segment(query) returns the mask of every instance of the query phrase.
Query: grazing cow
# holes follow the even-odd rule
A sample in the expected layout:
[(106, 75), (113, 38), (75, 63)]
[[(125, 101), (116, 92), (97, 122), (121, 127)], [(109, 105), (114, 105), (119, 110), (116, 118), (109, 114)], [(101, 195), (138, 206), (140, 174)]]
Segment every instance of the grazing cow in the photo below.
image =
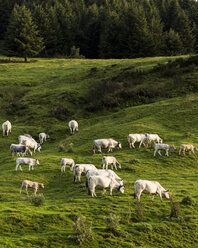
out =
[(32, 157), (32, 153), (30, 149), (24, 145), (18, 144), (11, 144), (10, 149), (12, 155), (13, 157), (15, 152), (16, 152), (18, 157), (19, 153), (22, 157), (23, 156), (27, 154), (31, 155)]
[(65, 172), (65, 168), (67, 164), (68, 165), (70, 166), (70, 169), (72, 172), (75, 165), (75, 163), (73, 159), (63, 158), (61, 160), (61, 172)]
[(168, 156), (169, 156), (168, 153), (170, 150), (176, 150), (175, 146), (166, 144), (155, 144), (154, 149), (154, 156), (155, 156), (157, 151), (159, 152), (157, 153), (161, 156), (162, 156), (160, 152), (160, 150), (165, 150), (165, 155)]
[(148, 194), (152, 195), (152, 203), (154, 200), (154, 195), (157, 195), (157, 193), (160, 197), (161, 203), (162, 201), (162, 195), (163, 195), (168, 199), (170, 198), (168, 190), (164, 189), (157, 181), (139, 180), (137, 180), (134, 184), (134, 191), (135, 189), (134, 198), (138, 197), (137, 198), (139, 203), (140, 201), (140, 197), (142, 193)]
[(151, 145), (153, 144), (151, 143), (162, 143), (163, 141), (159, 136), (158, 134), (145, 134), (146, 138), (146, 142)]
[(144, 147), (145, 146), (145, 142), (147, 138), (145, 134), (129, 134), (127, 138), (128, 139), (129, 147), (131, 148), (135, 148), (135, 143), (137, 142), (141, 143), (139, 145), (139, 149), (143, 143)]
[(10, 121), (7, 120), (7, 121), (2, 124), (3, 136), (6, 135), (8, 136), (9, 131), (11, 133), (12, 126), (10, 122)]
[(33, 169), (34, 165), (38, 165), (40, 164), (38, 159), (26, 158), (25, 158), (20, 157), (16, 159), (16, 172), (18, 168), (19, 167), (22, 172), (22, 169), (21, 164), (27, 164), (29, 167), (29, 172), (30, 170), (31, 166), (33, 171), (34, 167)]
[(34, 192), (35, 196), (38, 189), (39, 188), (44, 188), (44, 184), (43, 183), (33, 182), (28, 180), (24, 180), (22, 183), (22, 185), (20, 189), (20, 195), (22, 190), (25, 186), (26, 192), (28, 195), (28, 187), (33, 188), (34, 190)]
[(120, 167), (121, 169), (121, 166), (119, 162), (117, 161), (115, 157), (109, 156), (104, 156), (102, 159), (103, 170), (104, 169), (106, 165), (106, 169), (108, 169), (108, 164), (111, 164), (111, 168), (113, 171), (113, 165), (117, 171), (117, 165), (119, 169)]
[(24, 135), (20, 135), (18, 138), (20, 144), (22, 144), (32, 149), (34, 149), (34, 154), (35, 152), (35, 151), (39, 151), (39, 153), (41, 149), (41, 145), (34, 140), (34, 139)]
[(40, 144), (44, 143), (42, 142), (47, 140), (46, 139), (50, 137), (48, 134), (44, 133), (39, 133), (39, 136)]
[(122, 193), (124, 193), (124, 188), (123, 181), (118, 182), (113, 178), (107, 177), (103, 175), (94, 175), (96, 176), (91, 176), (89, 177), (88, 186), (92, 197), (96, 196), (95, 189), (98, 186), (102, 187), (104, 189), (109, 187), (110, 189), (110, 196), (112, 196), (112, 190), (115, 188), (117, 188), (118, 191)]
[(179, 156), (180, 155), (182, 151), (185, 156), (185, 151), (189, 151), (189, 155), (191, 152), (191, 150), (194, 154), (194, 151), (198, 151), (198, 148), (190, 144), (181, 144), (179, 152)]
[(102, 153), (102, 150), (100, 149), (104, 148), (108, 148), (108, 151), (106, 152), (112, 152), (112, 149), (115, 148), (120, 149), (122, 148), (121, 143), (114, 140), (110, 138), (111, 139), (102, 139), (94, 140), (93, 147), (93, 153), (95, 153), (95, 150), (98, 149), (98, 152)]
[(79, 182), (81, 182), (81, 175), (82, 173), (86, 173), (86, 171), (91, 170), (97, 170), (97, 168), (92, 164), (77, 164), (73, 167), (74, 175), (74, 182), (78, 181), (77, 180), (76, 178), (78, 177)]
[(109, 169), (110, 170), (97, 169), (99, 170), (88, 170), (86, 173), (86, 187), (88, 187), (88, 181), (90, 176), (101, 175), (106, 176), (110, 178), (114, 178), (115, 180), (119, 182), (123, 181), (123, 179), (118, 176), (114, 171)]
[(68, 124), (68, 125), (70, 129), (71, 134), (74, 134), (75, 131), (78, 131), (78, 125), (77, 121), (73, 120), (71, 120)]

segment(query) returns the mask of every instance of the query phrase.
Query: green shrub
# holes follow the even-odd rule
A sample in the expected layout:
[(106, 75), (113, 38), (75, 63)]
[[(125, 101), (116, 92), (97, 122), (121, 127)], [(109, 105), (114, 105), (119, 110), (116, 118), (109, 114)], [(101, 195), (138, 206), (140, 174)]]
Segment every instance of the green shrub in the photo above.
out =
[(191, 196), (187, 196), (183, 198), (181, 202), (181, 204), (194, 206), (196, 202), (195, 201)]
[(145, 232), (151, 232), (153, 229), (152, 225), (147, 223), (139, 223), (139, 225), (138, 223), (136, 227), (138, 231)]
[(59, 144), (58, 149), (59, 153), (60, 152), (64, 151), (65, 147), (64, 144)]
[(116, 215), (115, 215), (111, 213), (109, 216), (104, 217), (104, 221), (106, 225), (108, 231), (115, 232), (117, 232), (119, 228), (120, 216)]
[(80, 216), (80, 218), (79, 216), (74, 224), (73, 223), (73, 228), (76, 234), (76, 241), (80, 244), (84, 243), (92, 239), (92, 227), (91, 223), (90, 225), (88, 224), (85, 216)]
[(30, 202), (35, 206), (40, 206), (44, 204), (45, 198), (43, 194), (39, 194), (37, 195), (33, 195), (29, 197)]
[(74, 143), (70, 143), (68, 146), (68, 153), (72, 153), (74, 151), (73, 144)]
[(173, 194), (170, 198), (171, 211), (170, 215), (171, 219), (172, 217), (174, 218), (178, 218), (180, 215), (180, 203), (175, 201), (174, 196)]

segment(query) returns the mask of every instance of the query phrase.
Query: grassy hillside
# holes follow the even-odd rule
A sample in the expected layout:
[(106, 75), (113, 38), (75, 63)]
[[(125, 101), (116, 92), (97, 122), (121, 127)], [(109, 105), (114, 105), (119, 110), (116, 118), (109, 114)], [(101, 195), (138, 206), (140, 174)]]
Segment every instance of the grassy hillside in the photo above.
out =
[[(169, 61), (176, 58), (148, 58), (146, 59), (124, 60), (59, 60), (39, 59), (27, 64), (21, 63), (0, 63), (0, 123), (9, 119), (13, 126), (12, 133), (8, 137), (0, 137), (0, 163), (1, 167), (0, 180), (0, 247), (78, 247), (78, 243), (71, 237), (75, 234), (72, 227), (78, 216), (84, 215), (87, 219), (88, 223), (92, 223), (93, 233), (93, 240), (81, 245), (84, 247), (197, 247), (198, 241), (198, 191), (198, 171), (197, 154), (178, 156), (178, 149), (181, 143), (191, 143), (197, 146), (198, 140), (198, 94), (195, 90), (197, 86), (197, 64), (181, 67), (177, 66), (170, 70), (163, 66)], [(126, 186), (124, 195), (113, 191), (113, 197), (109, 197), (109, 191), (103, 196), (101, 190), (97, 188), (97, 198), (92, 199), (87, 193), (84, 176), (81, 183), (73, 184), (73, 173), (67, 168), (66, 173), (60, 173), (60, 161), (62, 157), (73, 158), (76, 163), (92, 163), (101, 169), (102, 156), (106, 153), (93, 155), (92, 144), (94, 139), (111, 137), (122, 142), (122, 151), (114, 150), (113, 154), (123, 167), (116, 173), (123, 178)], [(138, 84), (129, 87), (131, 91), (137, 87), (144, 89), (152, 88), (154, 83), (164, 84), (162, 91), (167, 90), (168, 96), (161, 94), (151, 96), (147, 95), (135, 102), (130, 98), (125, 102), (120, 92), (112, 90), (110, 95), (118, 97), (120, 104), (113, 105), (113, 109), (97, 101), (92, 103), (102, 108), (91, 108), (87, 100), (94, 88), (105, 82), (130, 82), (130, 75), (142, 74)], [(11, 143), (17, 143), (18, 134), (29, 133), (38, 140), (38, 134), (43, 131), (49, 134), (50, 138), (42, 147), (41, 153), (37, 153), (32, 156), (40, 160), (40, 165), (35, 167), (34, 171), (29, 172), (27, 166), (23, 166), (23, 171), (15, 171), (15, 157), (11, 157), (9, 147)], [(133, 198), (133, 183), (138, 179), (157, 180), (175, 196), (175, 202), (179, 203), (180, 213), (178, 218), (170, 218), (171, 207), (170, 202), (166, 199), (161, 203), (158, 196), (151, 203), (151, 196), (142, 195), (140, 206)], [(153, 148), (129, 149), (126, 138), (129, 133), (147, 133), (158, 133), (163, 139), (165, 143), (174, 144), (177, 148), (177, 152), (171, 152), (169, 157), (153, 157)], [(25, 192), (19, 194), (21, 183), (25, 179), (45, 183), (45, 190), (39, 189), (38, 193), (43, 193), (45, 197), (45, 204), (39, 207), (33, 206)], [(119, 231), (113, 233), (106, 230), (104, 218), (111, 213), (121, 216)], [(79, 122), (79, 132), (71, 136), (67, 124), (72, 117)], [(180, 203), (185, 196), (190, 196), (196, 201), (196, 205), (185, 205)], [(148, 100), (149, 104), (141, 104)]]

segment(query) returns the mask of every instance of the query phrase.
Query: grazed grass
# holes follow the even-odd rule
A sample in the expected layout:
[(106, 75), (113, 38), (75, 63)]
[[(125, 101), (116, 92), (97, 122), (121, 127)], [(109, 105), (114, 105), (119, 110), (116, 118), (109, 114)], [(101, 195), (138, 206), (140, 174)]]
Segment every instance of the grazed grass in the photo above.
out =
[[(0, 247), (77, 247), (76, 241), (67, 237), (74, 235), (72, 226), (79, 216), (85, 216), (92, 225), (93, 233), (93, 239), (81, 247), (196, 247), (198, 240), (197, 206), (198, 198), (198, 171), (197, 154), (178, 156), (178, 150), (170, 153), (170, 157), (160, 156), (153, 157), (153, 148), (129, 149), (126, 136), (130, 133), (158, 133), (163, 139), (165, 143), (174, 144), (178, 149), (181, 143), (191, 143), (197, 146), (198, 140), (198, 94), (191, 94), (184, 96), (160, 101), (150, 104), (120, 109), (114, 112), (86, 113), (82, 107), (84, 105), (83, 98), (93, 81), (97, 83), (103, 78), (119, 73), (124, 68), (131, 67), (151, 68), (159, 63), (165, 63), (171, 58), (147, 58), (149, 59), (125, 60), (54, 60), (44, 59), (28, 64), (0, 64), (0, 87), (5, 90), (0, 98), (0, 123), (8, 119), (13, 123), (13, 129), (9, 137), (0, 137), (0, 162), (1, 166), (0, 183), (0, 230)], [(103, 196), (101, 189), (96, 189), (97, 197), (93, 199), (87, 194), (84, 176), (81, 183), (73, 184), (73, 174), (67, 166), (65, 174), (60, 172), (60, 158), (65, 157), (72, 158), (79, 163), (92, 163), (101, 169), (102, 156), (106, 153), (92, 155), (92, 143), (94, 139), (111, 137), (122, 142), (123, 150), (116, 150), (112, 153), (122, 165), (122, 169), (116, 173), (124, 179), (125, 189), (125, 194), (120, 194), (114, 191), (113, 197), (109, 197), (109, 191)], [(154, 203), (151, 202), (151, 196), (145, 195), (141, 196), (142, 219), (140, 220), (137, 211), (137, 202), (133, 198), (133, 183), (138, 179), (157, 180), (174, 195), (177, 202), (181, 202), (183, 198), (189, 196), (196, 201), (195, 205), (180, 204), (180, 213), (183, 219), (175, 218), (170, 219), (171, 206), (169, 201), (165, 200), (161, 203), (159, 197), (155, 197)], [(15, 171), (15, 161), (16, 157), (12, 158), (9, 151), (10, 143), (17, 143), (18, 134), (29, 133), (38, 140), (38, 134), (42, 130), (50, 135), (50, 139), (42, 145), (41, 153), (37, 153), (32, 156), (40, 160), (40, 165), (36, 166), (34, 171), (29, 172), (27, 166), (23, 166), (23, 171)], [(21, 182), (26, 179), (45, 183), (45, 189), (39, 189), (37, 193), (43, 193), (45, 198), (45, 204), (39, 207), (32, 206), (25, 193), (19, 194)], [(73, 112), (72, 118), (76, 118), (79, 122), (79, 132), (71, 136), (67, 124), (70, 116), (65, 116), (65, 120), (59, 120), (49, 115), (49, 110), (54, 109), (61, 102), (66, 108)], [(119, 226), (120, 234), (108, 233), (104, 224), (104, 215), (109, 217), (110, 213), (121, 217)], [(10, 101), (16, 98), (23, 88), (25, 93), (19, 96), (25, 108), (15, 110), (6, 114)], [(22, 89), (11, 93), (8, 102), (5, 101), (9, 89)], [(148, 76), (148, 84), (153, 79)], [(64, 149), (60, 149), (61, 144)], [(30, 188), (29, 193), (33, 193)]]

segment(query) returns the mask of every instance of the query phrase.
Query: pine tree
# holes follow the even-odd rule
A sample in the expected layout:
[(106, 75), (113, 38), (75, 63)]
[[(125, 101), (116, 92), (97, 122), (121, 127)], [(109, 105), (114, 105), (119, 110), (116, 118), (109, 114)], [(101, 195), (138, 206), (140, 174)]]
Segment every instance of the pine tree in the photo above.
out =
[(179, 55), (183, 53), (183, 47), (182, 42), (178, 33), (177, 33), (172, 29), (169, 30), (171, 31), (164, 33), (164, 55), (172, 56)]
[(20, 6), (16, 4), (12, 12), (9, 23), (5, 40), (7, 48), (9, 55), (24, 57), (26, 63), (28, 57), (31, 56), (37, 55), (44, 47), (43, 40), (39, 35), (37, 28), (37, 27), (33, 22), (31, 12), (25, 6), (25, 5)]

